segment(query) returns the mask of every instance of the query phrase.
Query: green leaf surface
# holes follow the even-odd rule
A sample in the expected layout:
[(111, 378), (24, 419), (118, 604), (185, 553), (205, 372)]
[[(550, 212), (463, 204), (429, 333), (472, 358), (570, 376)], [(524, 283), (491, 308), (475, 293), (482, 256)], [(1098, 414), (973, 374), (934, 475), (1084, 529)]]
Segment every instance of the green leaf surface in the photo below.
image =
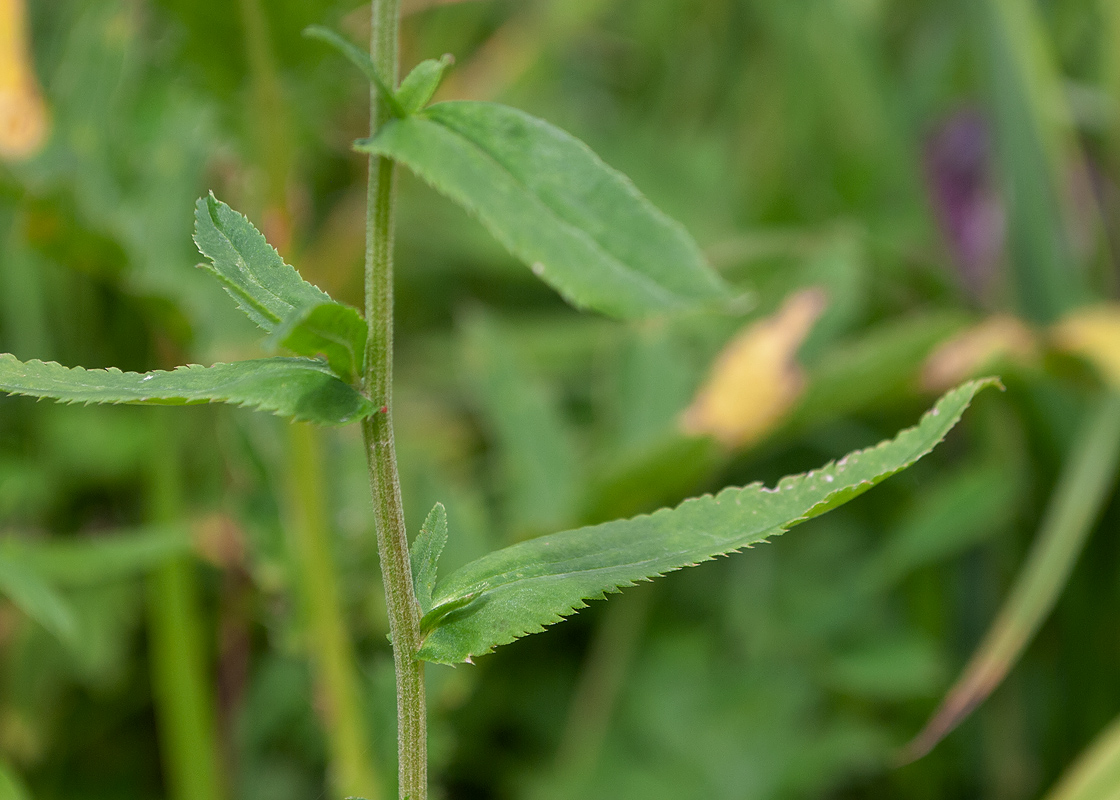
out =
[(464, 101), (437, 104), (404, 119), (390, 120), (370, 139), (357, 142), (357, 149), (400, 161), (441, 192), (477, 216), (506, 248), (573, 304), (627, 319), (693, 307), (726, 303), (730, 290), (705, 262), (701, 251), (682, 227), (654, 207), (626, 177), (606, 165), (582, 142), (549, 124), (520, 111), (496, 104)]
[(431, 614), (436, 614), (445, 604), (460, 603), (473, 595), (474, 599), (437, 622), (419, 652), (420, 659), (447, 664), (461, 663), (563, 619), (593, 599), (668, 572), (715, 558), (767, 539), (850, 500), (926, 455), (950, 431), (977, 392), (997, 382), (989, 379), (968, 383), (946, 394), (916, 426), (875, 447), (851, 454), (818, 470), (782, 479), (773, 489), (757, 483), (686, 501), (676, 508), (546, 536), (494, 552), (454, 572), (438, 588)]
[(293, 310), (273, 331), (266, 341), (266, 345), (277, 349), (282, 347), (295, 354), (310, 357), (322, 356), (341, 379), (354, 385), (363, 373), (368, 328), (360, 314), (351, 307), (331, 301), (327, 301), (301, 307)]
[(286, 263), (255, 226), (244, 216), (217, 199), (212, 193), (196, 202), (196, 222), (194, 239), (199, 251), (210, 260), (211, 265), (201, 265), (215, 275), (247, 315), (264, 330), (270, 332), (295, 309), (330, 301), (329, 296), (301, 278), (297, 271)]
[(23, 363), (10, 354), (0, 354), (0, 391), (74, 403), (98, 403), (160, 405), (176, 405), (222, 402), (268, 411), (297, 420), (327, 425), (341, 425), (371, 415), (376, 409), (364, 396), (340, 380), (320, 361), (303, 358), (271, 358), (208, 366), (189, 365), (170, 371), (155, 371), (141, 374), (111, 369), (68, 368), (53, 362), (31, 361)]
[(445, 55), (440, 59), (428, 59), (421, 62), (405, 77), (396, 93), (397, 100), (406, 114), (411, 114), (421, 110), (431, 100), (439, 86), (445, 72), (453, 62), (451, 55)]
[(303, 280), (295, 269), (287, 264), (250, 221), (211, 195), (197, 201), (195, 239), (199, 249), (212, 263), (203, 266), (219, 279), (249, 317), (264, 330), (271, 333), (268, 342), (272, 347), (283, 347), (295, 354), (309, 357), (324, 356), (338, 375), (348, 382), (353, 382), (363, 369), (367, 325), (356, 309), (336, 302), (318, 288)]
[(0, 554), (0, 594), (6, 597), (17, 607), (64, 643), (73, 643), (77, 635), (77, 625), (74, 611), (63, 597), (37, 573), (16, 561)]
[(415, 591), (422, 615), (431, 610), (433, 593), (436, 583), (437, 562), (447, 542), (448, 530), (446, 510), (442, 503), (436, 503), (428, 515), (411, 548), (411, 564)]

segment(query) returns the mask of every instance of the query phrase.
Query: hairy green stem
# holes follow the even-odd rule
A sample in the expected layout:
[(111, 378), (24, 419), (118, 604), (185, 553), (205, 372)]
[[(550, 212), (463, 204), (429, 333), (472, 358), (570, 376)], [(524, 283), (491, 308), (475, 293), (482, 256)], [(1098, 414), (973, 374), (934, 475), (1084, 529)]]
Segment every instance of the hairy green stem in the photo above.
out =
[[(421, 643), (418, 606), (413, 585), (400, 491), (392, 423), (393, 276), (394, 198), (394, 163), (386, 158), (374, 157), (369, 162), (365, 280), (365, 311), (369, 329), (363, 389), (380, 411), (363, 422), (374, 508), (379, 554), (388, 610), (396, 676), (398, 722), (399, 796), (411, 800), (427, 800), (427, 739), (423, 663), (415, 657)], [(399, 0), (372, 0), (370, 55), (377, 69), (395, 88), (398, 76)], [(381, 106), (371, 86), (371, 135), (381, 123)]]
[(372, 764), (372, 752), (361, 714), (361, 696), (352, 644), (347, 631), (340, 601), (337, 576), (331, 553), (322, 467), (321, 436), (315, 425), (297, 423), (290, 426), (290, 532), (295, 552), (310, 637), (316, 687), (323, 705), (324, 726), (330, 752), (330, 783), (335, 798), (359, 796), (369, 800), (379, 800), (381, 792)]
[[(195, 564), (190, 555), (175, 558), (156, 569), (148, 579), (148, 622), (152, 688), (161, 749), (169, 796), (173, 800), (221, 800), (225, 795), (219, 764), (213, 717), (213, 704), (206, 675)], [(160, 410), (156, 421), (148, 503), (150, 521), (156, 524), (178, 522), (182, 510), (181, 479), (175, 442), (176, 429)]]

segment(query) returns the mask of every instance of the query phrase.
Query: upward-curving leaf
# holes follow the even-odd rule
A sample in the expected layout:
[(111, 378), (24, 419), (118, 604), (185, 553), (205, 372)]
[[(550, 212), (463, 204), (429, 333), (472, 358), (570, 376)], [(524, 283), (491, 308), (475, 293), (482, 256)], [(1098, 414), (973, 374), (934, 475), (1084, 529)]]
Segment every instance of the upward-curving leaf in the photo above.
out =
[(73, 403), (92, 403), (174, 405), (222, 402), (268, 411), (297, 420), (329, 425), (345, 424), (370, 415), (376, 410), (367, 398), (339, 379), (320, 361), (303, 358), (272, 358), (209, 366), (184, 366), (171, 371), (155, 371), (142, 374), (111, 369), (68, 368), (52, 362), (33, 361), (21, 362), (10, 354), (0, 354), (0, 391)]
[(682, 227), (654, 207), (625, 176), (606, 165), (581, 141), (537, 118), (506, 106), (479, 102), (438, 103), (406, 118), (389, 120), (372, 138), (356, 143), (357, 149), (397, 160), (479, 218), (505, 247), (577, 307), (588, 307), (617, 317), (632, 318), (685, 308), (726, 302), (731, 292), (706, 262), (698, 247)]
[[(873, 448), (855, 452), (816, 471), (784, 478), (772, 489), (757, 483), (690, 500), (673, 509), (542, 537), (488, 554), (456, 571), (438, 587), (433, 603), (431, 630), (418, 654), (424, 660), (448, 664), (463, 662), (563, 619), (593, 599), (665, 573), (711, 559), (767, 539), (850, 500), (926, 455), (950, 431), (977, 392), (997, 382), (988, 379), (968, 383), (946, 394), (918, 424)], [(439, 617), (441, 607), (462, 606)]]
[(337, 374), (350, 382), (360, 373), (367, 332), (366, 324), (356, 309), (337, 302), (301, 277), (295, 269), (286, 263), (255, 226), (245, 217), (217, 199), (211, 194), (196, 203), (195, 243), (211, 263), (203, 266), (216, 276), (246, 314), (266, 332), (273, 333), (272, 344), (282, 346), (296, 354), (312, 357), (324, 355)]

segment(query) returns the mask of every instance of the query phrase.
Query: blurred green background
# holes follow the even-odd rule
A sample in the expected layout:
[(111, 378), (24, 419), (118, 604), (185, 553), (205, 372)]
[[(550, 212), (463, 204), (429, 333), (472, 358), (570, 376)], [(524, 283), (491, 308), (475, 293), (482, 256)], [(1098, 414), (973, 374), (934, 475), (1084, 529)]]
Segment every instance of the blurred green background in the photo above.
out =
[[(410, 533), (437, 500), (447, 505), (451, 537), (441, 572), (527, 536), (669, 506), (692, 494), (803, 471), (911, 425), (940, 389), (976, 373), (999, 372), (1008, 390), (982, 397), (943, 447), (871, 494), (768, 545), (633, 589), (467, 667), (428, 667), (433, 792), (448, 799), (1040, 798), (1120, 710), (1120, 506), (1112, 502), (1115, 462), (1078, 460), (1078, 441), (1094, 439), (1094, 408), (1120, 390), (1120, 314), (1110, 305), (1120, 282), (1120, 5), (1111, 0), (404, 0), (403, 67), (450, 52), (457, 62), (439, 97), (495, 100), (521, 107), (577, 134), (694, 235), (723, 274), (757, 301), (742, 315), (626, 325), (575, 312), (500, 249), (473, 219), (402, 173), (397, 258), (397, 437)], [(359, 431), (313, 431), (225, 406), (174, 411), (65, 406), (0, 396), (0, 614), (0, 799), (318, 800), (347, 792), (389, 798), (396, 768), (392, 667)], [(369, 11), (352, 0), (27, 0), (28, 60), (15, 45), (21, 0), (0, 0), (0, 307), (0, 351), (72, 365), (142, 370), (255, 356), (255, 333), (198, 263), (191, 239), (192, 203), (208, 190), (248, 215), (310, 282), (360, 307), (366, 163), (349, 146), (368, 131), (368, 92), (359, 73), (300, 31), (323, 22), (360, 41), (368, 37)], [(922, 728), (1007, 600), (1060, 479), (1075, 468), (1097, 472), (1101, 488), (1043, 559), (1061, 593), (1032, 642), (989, 699), (926, 758), (899, 767), (897, 751)], [(747, 329), (757, 358), (732, 432), (686, 414), (725, 345)], [(828, 301), (799, 331), (791, 310), (810, 288)]]

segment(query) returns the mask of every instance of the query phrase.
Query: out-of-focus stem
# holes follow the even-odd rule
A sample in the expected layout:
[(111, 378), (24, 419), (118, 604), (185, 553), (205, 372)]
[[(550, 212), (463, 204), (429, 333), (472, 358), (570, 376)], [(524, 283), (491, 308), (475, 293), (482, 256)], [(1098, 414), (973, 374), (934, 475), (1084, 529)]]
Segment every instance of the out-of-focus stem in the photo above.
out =
[(341, 607), (337, 577), (331, 553), (327, 509), (325, 503), (320, 431), (308, 424), (292, 424), (290, 428), (289, 495), (291, 504), (289, 526), (305, 607), (317, 693), (320, 699), (330, 752), (331, 785), (336, 798), (355, 796), (376, 800), (382, 796), (373, 768), (372, 752), (361, 714), (361, 698), (354, 655)]
[[(219, 765), (213, 718), (213, 701), (210, 683), (207, 678), (194, 558), (181, 555), (157, 568), (148, 579), (148, 624), (152, 688), (165, 776), (171, 800), (220, 800), (226, 795)], [(178, 521), (183, 510), (182, 485), (175, 425), (169, 423), (163, 410), (158, 410), (154, 431), (148, 502), (149, 522), (160, 524)]]

